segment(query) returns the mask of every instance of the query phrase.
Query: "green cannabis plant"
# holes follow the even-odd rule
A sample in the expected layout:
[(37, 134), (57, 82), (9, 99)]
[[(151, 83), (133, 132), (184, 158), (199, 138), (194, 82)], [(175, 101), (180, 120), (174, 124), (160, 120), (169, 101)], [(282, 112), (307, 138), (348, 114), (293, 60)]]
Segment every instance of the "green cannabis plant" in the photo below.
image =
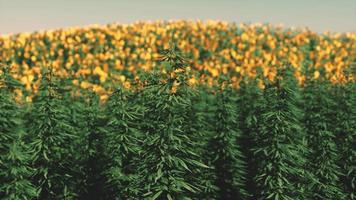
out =
[(20, 105), (16, 104), (14, 101), (13, 89), (21, 87), (20, 83), (15, 80), (11, 75), (11, 68), (3, 66), (4, 67), (0, 76), (0, 184), (0, 199), (8, 200), (29, 199), (34, 199), (38, 194), (38, 188), (31, 183), (31, 178), (35, 172), (33, 168), (31, 168), (31, 158), (24, 137), (25, 133), (22, 120), (23, 110)]

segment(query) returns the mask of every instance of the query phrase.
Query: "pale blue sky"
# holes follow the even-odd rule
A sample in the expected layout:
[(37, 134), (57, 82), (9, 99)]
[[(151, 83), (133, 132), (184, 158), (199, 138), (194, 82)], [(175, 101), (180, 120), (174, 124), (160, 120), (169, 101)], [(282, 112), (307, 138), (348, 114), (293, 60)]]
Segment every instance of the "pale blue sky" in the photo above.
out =
[(140, 20), (175, 19), (216, 19), (228, 21), (241, 22), (269, 22), (273, 24), (283, 23), (287, 27), (293, 26), (302, 27), (306, 26), (315, 31), (320, 32), (328, 31), (337, 32), (351, 31), (356, 32), (356, 0), (247, 0), (243, 1), (239, 0), (173, 0), (130, 0), (128, 1), (118, 0), (7, 0), (0, 0), (0, 34), (15, 33), (20, 32), (76, 26), (83, 26), (96, 23), (101, 24), (116, 22), (128, 23)]

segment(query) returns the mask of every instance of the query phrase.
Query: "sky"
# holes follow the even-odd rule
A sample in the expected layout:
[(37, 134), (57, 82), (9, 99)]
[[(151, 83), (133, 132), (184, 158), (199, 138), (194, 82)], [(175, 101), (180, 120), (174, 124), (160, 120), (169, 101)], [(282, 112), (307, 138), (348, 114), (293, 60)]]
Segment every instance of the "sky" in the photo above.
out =
[(0, 0), (0, 35), (21, 32), (28, 32), (40, 30), (63, 28), (74, 26), (84, 26), (92, 24), (125, 23), (129, 23), (146, 20), (169, 20), (173, 19), (204, 20), (222, 20), (230, 22), (245, 23), (265, 22), (278, 25), (282, 24), (286, 27), (308, 27), (312, 30), (320, 33), (325, 31), (338, 32), (356, 32), (356, 0), (244, 0), (172, 0), (63, 0)]

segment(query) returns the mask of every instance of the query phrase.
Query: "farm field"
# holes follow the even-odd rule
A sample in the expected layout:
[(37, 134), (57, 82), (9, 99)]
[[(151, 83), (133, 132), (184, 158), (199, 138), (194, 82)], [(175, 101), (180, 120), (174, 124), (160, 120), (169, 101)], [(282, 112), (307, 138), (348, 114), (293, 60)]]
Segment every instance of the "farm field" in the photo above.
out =
[(97, 25), (0, 36), (0, 199), (14, 200), (31, 199), (47, 200), (51, 199), (184, 200), (319, 200), (356, 200), (355, 166), (356, 108), (355, 68), (356, 64), (356, 33), (329, 33), (319, 34), (307, 29), (293, 29), (264, 24), (238, 24), (219, 21), (181, 21), (138, 22), (131, 24), (111, 24), (104, 26)]
[(162, 50), (168, 48), (170, 40), (174, 40), (179, 48), (190, 60), (190, 66), (193, 72), (192, 84), (205, 83), (212, 85), (218, 76), (222, 74), (229, 76), (235, 88), (244, 77), (256, 77), (260, 70), (264, 77), (274, 81), (278, 66), (289, 63), (296, 69), (295, 74), (299, 83), (303, 84), (305, 80), (305, 67), (313, 68), (312, 72), (317, 77), (329, 80), (333, 83), (344, 83), (349, 80), (354, 81), (354, 75), (348, 71), (349, 76), (345, 77), (345, 72), (355, 65), (356, 33), (319, 34), (307, 29), (291, 29), (264, 24), (237, 24), (218, 21), (159, 21), (155, 22), (140, 22), (132, 24), (111, 24), (104, 26), (95, 25), (82, 28), (80, 27), (10, 35), (0, 37), (0, 59), (3, 64), (11, 65), (15, 72), (15, 78), (25, 84), (25, 91), (17, 91), (19, 96), (26, 96), (29, 101), (38, 89), (42, 70), (51, 66), (59, 77), (73, 78), (73, 83), (83, 88), (94, 87), (104, 100), (117, 84), (121, 84), (128, 88), (139, 71), (152, 69), (156, 67), (156, 60)]

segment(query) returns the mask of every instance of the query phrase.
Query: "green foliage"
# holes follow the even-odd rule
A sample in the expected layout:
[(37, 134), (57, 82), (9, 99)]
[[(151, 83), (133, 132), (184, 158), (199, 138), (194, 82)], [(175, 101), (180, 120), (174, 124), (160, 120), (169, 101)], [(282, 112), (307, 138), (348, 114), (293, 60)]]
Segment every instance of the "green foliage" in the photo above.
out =
[(26, 117), (27, 119), (28, 133), (31, 140), (30, 148), (33, 158), (32, 167), (36, 169), (36, 173), (33, 180), (34, 184), (40, 189), (39, 199), (74, 199), (76, 195), (76, 191), (74, 191), (75, 181), (76, 177), (73, 177), (73, 168), (75, 160), (72, 159), (73, 149), (72, 142), (76, 135), (75, 128), (70, 124), (71, 120), (70, 111), (61, 95), (62, 91), (55, 78), (51, 69), (44, 74), (39, 91), (35, 97), (34, 102), (31, 106), (30, 111)]
[(241, 132), (241, 140), (237, 142), (240, 144), (242, 152), (245, 158), (246, 166), (246, 189), (249, 195), (249, 199), (256, 199), (255, 195), (257, 190), (254, 178), (256, 176), (257, 166), (257, 160), (254, 154), (254, 150), (256, 146), (255, 139), (258, 134), (258, 129), (261, 119), (260, 114), (262, 109), (263, 101), (262, 95), (262, 91), (257, 85), (257, 80), (245, 80), (240, 83), (240, 87), (237, 93), (237, 110), (238, 114), (237, 119), (239, 128)]
[(355, 120), (355, 83), (346, 83), (348, 84), (338, 85), (332, 86), (330, 93), (334, 98), (333, 106), (331, 111), (330, 118), (331, 116), (329, 127), (335, 135), (335, 140), (337, 147), (338, 160), (337, 163), (341, 170), (341, 175), (339, 181), (339, 183), (342, 188), (345, 195), (346, 199), (355, 199), (356, 197), (354, 192), (355, 190), (355, 164), (354, 166), (355, 161), (356, 151), (351, 147), (355, 146)]
[(336, 100), (333, 109), (333, 118), (332, 123), (333, 127), (333, 131), (336, 137), (336, 143), (338, 147), (338, 165), (341, 169), (342, 174), (340, 178), (340, 182), (343, 187), (343, 191), (346, 195), (346, 199), (350, 199), (352, 200), (356, 199), (356, 193), (355, 195), (356, 187), (356, 148), (355, 150), (356, 142), (356, 125), (355, 121), (356, 111), (356, 97), (355, 92), (356, 90), (355, 83), (348, 83), (344, 85), (333, 86), (333, 94)]
[(245, 183), (246, 172), (244, 158), (237, 141), (241, 140), (241, 136), (237, 119), (236, 99), (232, 89), (228, 84), (228, 80), (221, 80), (219, 87), (215, 89), (215, 104), (214, 119), (213, 123), (214, 127), (214, 135), (210, 141), (209, 146), (211, 151), (212, 163), (215, 169), (216, 176), (215, 183), (219, 189), (218, 191), (219, 195), (218, 199), (222, 199), (226, 200), (233, 199), (245, 199), (247, 195)]
[(199, 86), (199, 88), (196, 88), (199, 93), (192, 100), (192, 110), (188, 113), (190, 113), (190, 127), (191, 131), (198, 133), (191, 136), (194, 137), (194, 141), (199, 141), (194, 148), (196, 154), (202, 156), (202, 163), (206, 164), (210, 168), (203, 168), (196, 173), (193, 178), (199, 177), (198, 181), (201, 186), (202, 191), (194, 195), (193, 195), (192, 199), (218, 199), (218, 188), (215, 183), (217, 174), (216, 176), (215, 170), (212, 163), (212, 154), (211, 147), (209, 143), (215, 135), (214, 128), (214, 95), (212, 95), (211, 89), (203, 86)]
[(109, 161), (105, 174), (107, 175), (109, 191), (112, 191), (113, 197), (110, 199), (134, 199), (138, 192), (133, 185), (137, 176), (135, 166), (132, 158), (137, 158), (139, 151), (138, 145), (141, 134), (136, 120), (138, 120), (142, 114), (142, 110), (140, 106), (132, 103), (129, 92), (120, 88), (112, 94), (108, 103), (106, 112), (109, 118), (108, 122), (104, 130), (106, 134), (105, 147), (105, 151)]
[(261, 119), (259, 126), (259, 131), (255, 139), (257, 145), (254, 152), (258, 162), (257, 174), (255, 180), (258, 188), (257, 199), (280, 199), (287, 200), (306, 199), (305, 194), (305, 189), (302, 184), (305, 182), (305, 173), (304, 166), (306, 162), (305, 154), (307, 153), (305, 142), (305, 134), (301, 124), (301, 110), (295, 105), (298, 105), (298, 92), (296, 88), (296, 83), (291, 70), (288, 68), (279, 72), (276, 82), (267, 84), (263, 97), (265, 102), (262, 106)]
[(309, 183), (312, 199), (345, 199), (339, 184), (339, 178), (341, 175), (341, 169), (337, 164), (339, 157), (337, 147), (335, 142), (336, 138), (335, 132), (333, 132), (333, 112), (332, 108), (336, 105), (329, 90), (330, 86), (328, 83), (321, 82), (309, 79), (307, 85), (304, 90), (304, 124), (306, 129), (308, 142), (308, 147), (310, 150), (308, 166), (306, 165), (307, 169), (314, 175), (314, 182)]
[(144, 134), (144, 138), (141, 151), (142, 151), (140, 162), (138, 164), (139, 179), (138, 180), (143, 199), (189, 199), (194, 195), (201, 192), (202, 189), (198, 177), (194, 177), (195, 174), (199, 174), (199, 170), (208, 167), (202, 163), (200, 157), (195, 150), (195, 146), (199, 146), (199, 141), (196, 141), (196, 130), (191, 128), (192, 121), (190, 112), (192, 109), (192, 98), (195, 94), (187, 83), (187, 72), (185, 68), (185, 61), (177, 51), (172, 48), (164, 53), (162, 60), (166, 61), (167, 73), (166, 79), (157, 74), (150, 75), (147, 80), (148, 84), (140, 96), (144, 105), (145, 109), (144, 117), (145, 121), (141, 128)]
[(8, 200), (29, 199), (35, 198), (38, 194), (37, 189), (31, 182), (31, 177), (34, 172), (30, 167), (31, 158), (27, 149), (27, 145), (23, 139), (24, 133), (22, 125), (22, 118), (21, 108), (15, 102), (14, 104), (13, 94), (10, 90), (20, 85), (11, 77), (10, 68), (5, 67), (3, 73), (0, 77), (0, 184), (0, 199)]
[(78, 117), (73, 119), (73, 122), (77, 122), (77, 125), (80, 138), (76, 146), (77, 151), (76, 155), (80, 158), (77, 158), (78, 162), (77, 166), (79, 174), (77, 176), (78, 177), (77, 183), (81, 192), (80, 199), (102, 199), (106, 196), (104, 188), (106, 180), (103, 172), (108, 160), (104, 153), (105, 141), (104, 142), (105, 136), (106, 119), (103, 107), (100, 103), (99, 96), (93, 92), (83, 91), (83, 98), (79, 98), (73, 103), (74, 111), (72, 114), (72, 118), (77, 113)]
[(265, 82), (265, 89), (261, 89), (261, 69), (256, 77), (242, 80), (239, 89), (233, 89), (228, 79), (221, 77), (213, 82), (220, 83), (211, 87), (207, 85), (189, 85), (189, 80), (192, 76), (188, 62), (174, 45), (164, 51), (157, 70), (142, 73), (130, 91), (118, 86), (105, 103), (94, 92), (83, 91), (70, 80), (56, 77), (51, 69), (41, 75), (42, 79), (40, 87), (31, 104), (24, 104), (21, 98), (14, 99), (14, 93), (23, 86), (12, 77), (8, 68), (1, 69), (0, 78), (0, 199), (103, 199), (134, 200), (138, 199), (161, 200), (272, 199), (276, 200), (335, 199), (355, 199), (355, 147), (355, 101), (355, 82), (333, 85), (324, 80), (312, 78), (315, 69), (311, 60), (305, 63), (303, 71), (307, 79), (300, 88), (290, 67), (280, 68), (274, 82)]

